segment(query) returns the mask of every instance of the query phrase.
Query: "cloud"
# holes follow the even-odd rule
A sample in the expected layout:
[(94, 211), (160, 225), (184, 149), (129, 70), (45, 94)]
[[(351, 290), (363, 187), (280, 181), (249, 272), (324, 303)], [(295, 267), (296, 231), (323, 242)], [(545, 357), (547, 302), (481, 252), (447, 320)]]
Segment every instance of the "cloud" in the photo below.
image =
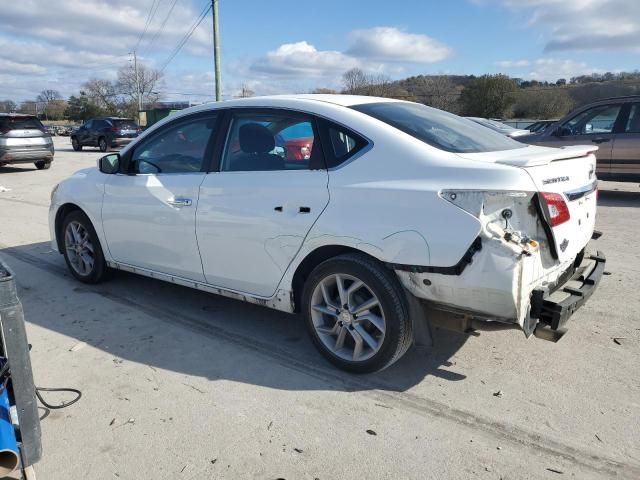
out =
[(451, 55), (451, 49), (442, 43), (422, 34), (409, 33), (394, 27), (375, 27), (369, 29), (357, 30), (351, 33), (350, 37), (352, 42), (346, 53), (354, 57), (377, 61), (388, 62), (431, 63), (443, 60)]
[(543, 26), (550, 30), (549, 38), (544, 48), (545, 52), (572, 51), (640, 51), (640, 1), (635, 0), (500, 0), (513, 11), (524, 15), (529, 25)]
[[(77, 48), (98, 53), (127, 53), (135, 46), (145, 26), (151, 2), (142, 0), (55, 0), (55, 7), (43, 7), (42, 0), (21, 0), (9, 2), (3, 2), (0, 29), (3, 33), (36, 39), (59, 45), (71, 50)], [(198, 13), (188, 5), (183, 5), (172, 10), (162, 31), (152, 45), (148, 43), (160, 29), (165, 18), (169, 12), (171, 2), (164, 2), (157, 10), (139, 47), (140, 50), (157, 51), (176, 44)], [(210, 31), (203, 24), (190, 40), (192, 46), (210, 45)]]
[(20, 63), (10, 60), (0, 58), (0, 73), (10, 74), (17, 75), (43, 75), (47, 73), (47, 69), (39, 65), (32, 63)]
[[(42, 0), (3, 1), (0, 16), (0, 71), (4, 76), (2, 94), (19, 100), (33, 96), (44, 88), (55, 88), (65, 95), (77, 92), (83, 82), (92, 77), (113, 78), (118, 69), (128, 63), (128, 54), (136, 46), (145, 26), (151, 4), (151, 0), (57, 0), (45, 8)], [(138, 48), (138, 60), (152, 66), (162, 63), (200, 13), (188, 2), (181, 2), (171, 11), (172, 2), (161, 1)], [(181, 52), (191, 55), (211, 55), (211, 37), (210, 24), (205, 21), (195, 31)], [(20, 77), (23, 81), (13, 81)]]
[(498, 67), (511, 71), (512, 75), (527, 79), (543, 81), (554, 81), (560, 78), (570, 79), (572, 77), (595, 73), (604, 73), (604, 69), (591, 66), (584, 62), (579, 62), (569, 59), (547, 58), (540, 58), (533, 60), (525, 60), (505, 61), (495, 62)]
[(344, 51), (328, 50), (319, 50), (313, 45), (306, 41), (282, 44), (262, 57), (252, 60), (249, 70), (255, 73), (283, 77), (300, 77), (323, 78), (334, 77), (352, 68), (356, 67), (368, 72), (402, 71), (401, 63), (430, 63), (440, 61), (450, 55), (451, 51), (448, 47), (425, 35), (409, 33), (393, 27), (375, 27), (373, 28), (353, 31), (348, 36), (351, 45)]
[(250, 67), (252, 71), (279, 76), (292, 76), (301, 75), (319, 77), (334, 73), (341, 73), (354, 67), (362, 66), (359, 60), (338, 51), (320, 51), (306, 41), (283, 44), (274, 50), (267, 52), (266, 56), (256, 60)]
[(505, 60), (496, 62), (497, 67), (508, 69), (524, 67), (528, 66), (532, 63), (528, 60)]

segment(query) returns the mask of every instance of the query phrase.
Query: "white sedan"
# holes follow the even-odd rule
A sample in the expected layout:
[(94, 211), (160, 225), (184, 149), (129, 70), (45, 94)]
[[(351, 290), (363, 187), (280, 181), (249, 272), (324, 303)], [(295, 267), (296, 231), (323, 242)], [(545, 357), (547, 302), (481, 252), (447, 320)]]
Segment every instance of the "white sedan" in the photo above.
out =
[(193, 107), (162, 120), (118, 153), (102, 156), (96, 168), (83, 169), (53, 188), (49, 221), (53, 247), (62, 253), (71, 272), (80, 281), (94, 283), (103, 280), (110, 269), (124, 270), (285, 311), (302, 313), (312, 339), (324, 356), (341, 368), (362, 373), (379, 370), (399, 359), (416, 339), (424, 338), (436, 316), (442, 326), (463, 330), (497, 326), (522, 329), (526, 334), (559, 339), (571, 314), (591, 295), (603, 272), (604, 256), (585, 252), (594, 231), (596, 209), (595, 146), (558, 149), (524, 145), (463, 118), (416, 103), (377, 98), (340, 95), (298, 95), (242, 99)]

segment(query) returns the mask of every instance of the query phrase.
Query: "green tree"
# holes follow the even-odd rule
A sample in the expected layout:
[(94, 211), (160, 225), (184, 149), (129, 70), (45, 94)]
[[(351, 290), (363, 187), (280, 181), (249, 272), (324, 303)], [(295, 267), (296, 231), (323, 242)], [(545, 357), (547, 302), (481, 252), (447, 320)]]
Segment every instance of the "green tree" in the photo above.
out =
[(460, 99), (463, 114), (470, 116), (475, 116), (488, 118), (493, 117), (502, 117), (508, 112), (515, 101), (515, 93), (518, 89), (516, 81), (505, 75), (500, 74), (496, 75), (484, 75), (475, 79), (466, 86), (462, 91)]
[(84, 91), (81, 91), (79, 96), (70, 96), (65, 113), (65, 116), (74, 121), (83, 121), (93, 117), (105, 115), (105, 110), (91, 102), (90, 99)]

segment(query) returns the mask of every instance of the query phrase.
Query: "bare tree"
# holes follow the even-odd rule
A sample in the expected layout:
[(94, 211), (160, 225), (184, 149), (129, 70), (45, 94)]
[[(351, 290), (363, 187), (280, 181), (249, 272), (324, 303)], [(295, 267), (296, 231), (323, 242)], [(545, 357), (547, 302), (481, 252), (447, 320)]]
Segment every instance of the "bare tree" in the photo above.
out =
[(239, 97), (241, 98), (245, 98), (252, 97), (255, 95), (255, 92), (249, 88), (244, 84), (243, 84), (241, 89)]
[(449, 78), (443, 75), (430, 75), (421, 78), (420, 93), (422, 102), (437, 109), (456, 112), (458, 108), (458, 99), (460, 92)]
[(54, 100), (62, 100), (62, 97), (59, 91), (51, 89), (47, 89), (42, 91), (37, 97), (36, 100), (43, 103), (47, 104)]
[(0, 112), (3, 113), (11, 113), (17, 110), (17, 103), (9, 99), (5, 99), (7, 100), (0, 101)]
[(160, 95), (157, 91), (161, 86), (163, 76), (161, 72), (155, 69), (149, 68), (138, 62), (137, 73), (133, 65), (128, 65), (121, 68), (118, 72), (118, 77), (115, 86), (119, 94), (125, 97), (130, 102), (135, 104), (137, 110), (138, 95), (140, 95), (143, 105), (154, 105), (160, 99)]
[(344, 89), (344, 93), (353, 94), (359, 92), (369, 84), (369, 79), (365, 73), (360, 69), (356, 67), (351, 69), (344, 73), (342, 77), (342, 81)]
[(519, 92), (516, 97), (517, 99), (513, 109), (514, 116), (520, 118), (545, 119), (549, 119), (561, 117), (570, 111), (574, 107), (574, 102), (566, 89), (551, 87), (533, 91), (524, 89)]
[(110, 114), (116, 114), (120, 108), (119, 95), (114, 84), (108, 80), (98, 79), (89, 79), (83, 86), (83, 89), (90, 102), (94, 105), (106, 111)]
[(321, 88), (316, 88), (310, 92), (313, 94), (334, 94), (338, 93), (337, 91), (329, 88), (325, 88), (319, 87)]

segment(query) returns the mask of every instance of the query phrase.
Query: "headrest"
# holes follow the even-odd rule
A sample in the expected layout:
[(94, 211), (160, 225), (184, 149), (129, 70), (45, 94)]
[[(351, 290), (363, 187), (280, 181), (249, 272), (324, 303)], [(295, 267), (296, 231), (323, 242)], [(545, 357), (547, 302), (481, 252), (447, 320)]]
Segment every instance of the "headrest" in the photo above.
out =
[(248, 123), (241, 126), (239, 130), (239, 141), (241, 150), (246, 153), (267, 153), (274, 149), (275, 145), (274, 135), (263, 125), (256, 123)]

